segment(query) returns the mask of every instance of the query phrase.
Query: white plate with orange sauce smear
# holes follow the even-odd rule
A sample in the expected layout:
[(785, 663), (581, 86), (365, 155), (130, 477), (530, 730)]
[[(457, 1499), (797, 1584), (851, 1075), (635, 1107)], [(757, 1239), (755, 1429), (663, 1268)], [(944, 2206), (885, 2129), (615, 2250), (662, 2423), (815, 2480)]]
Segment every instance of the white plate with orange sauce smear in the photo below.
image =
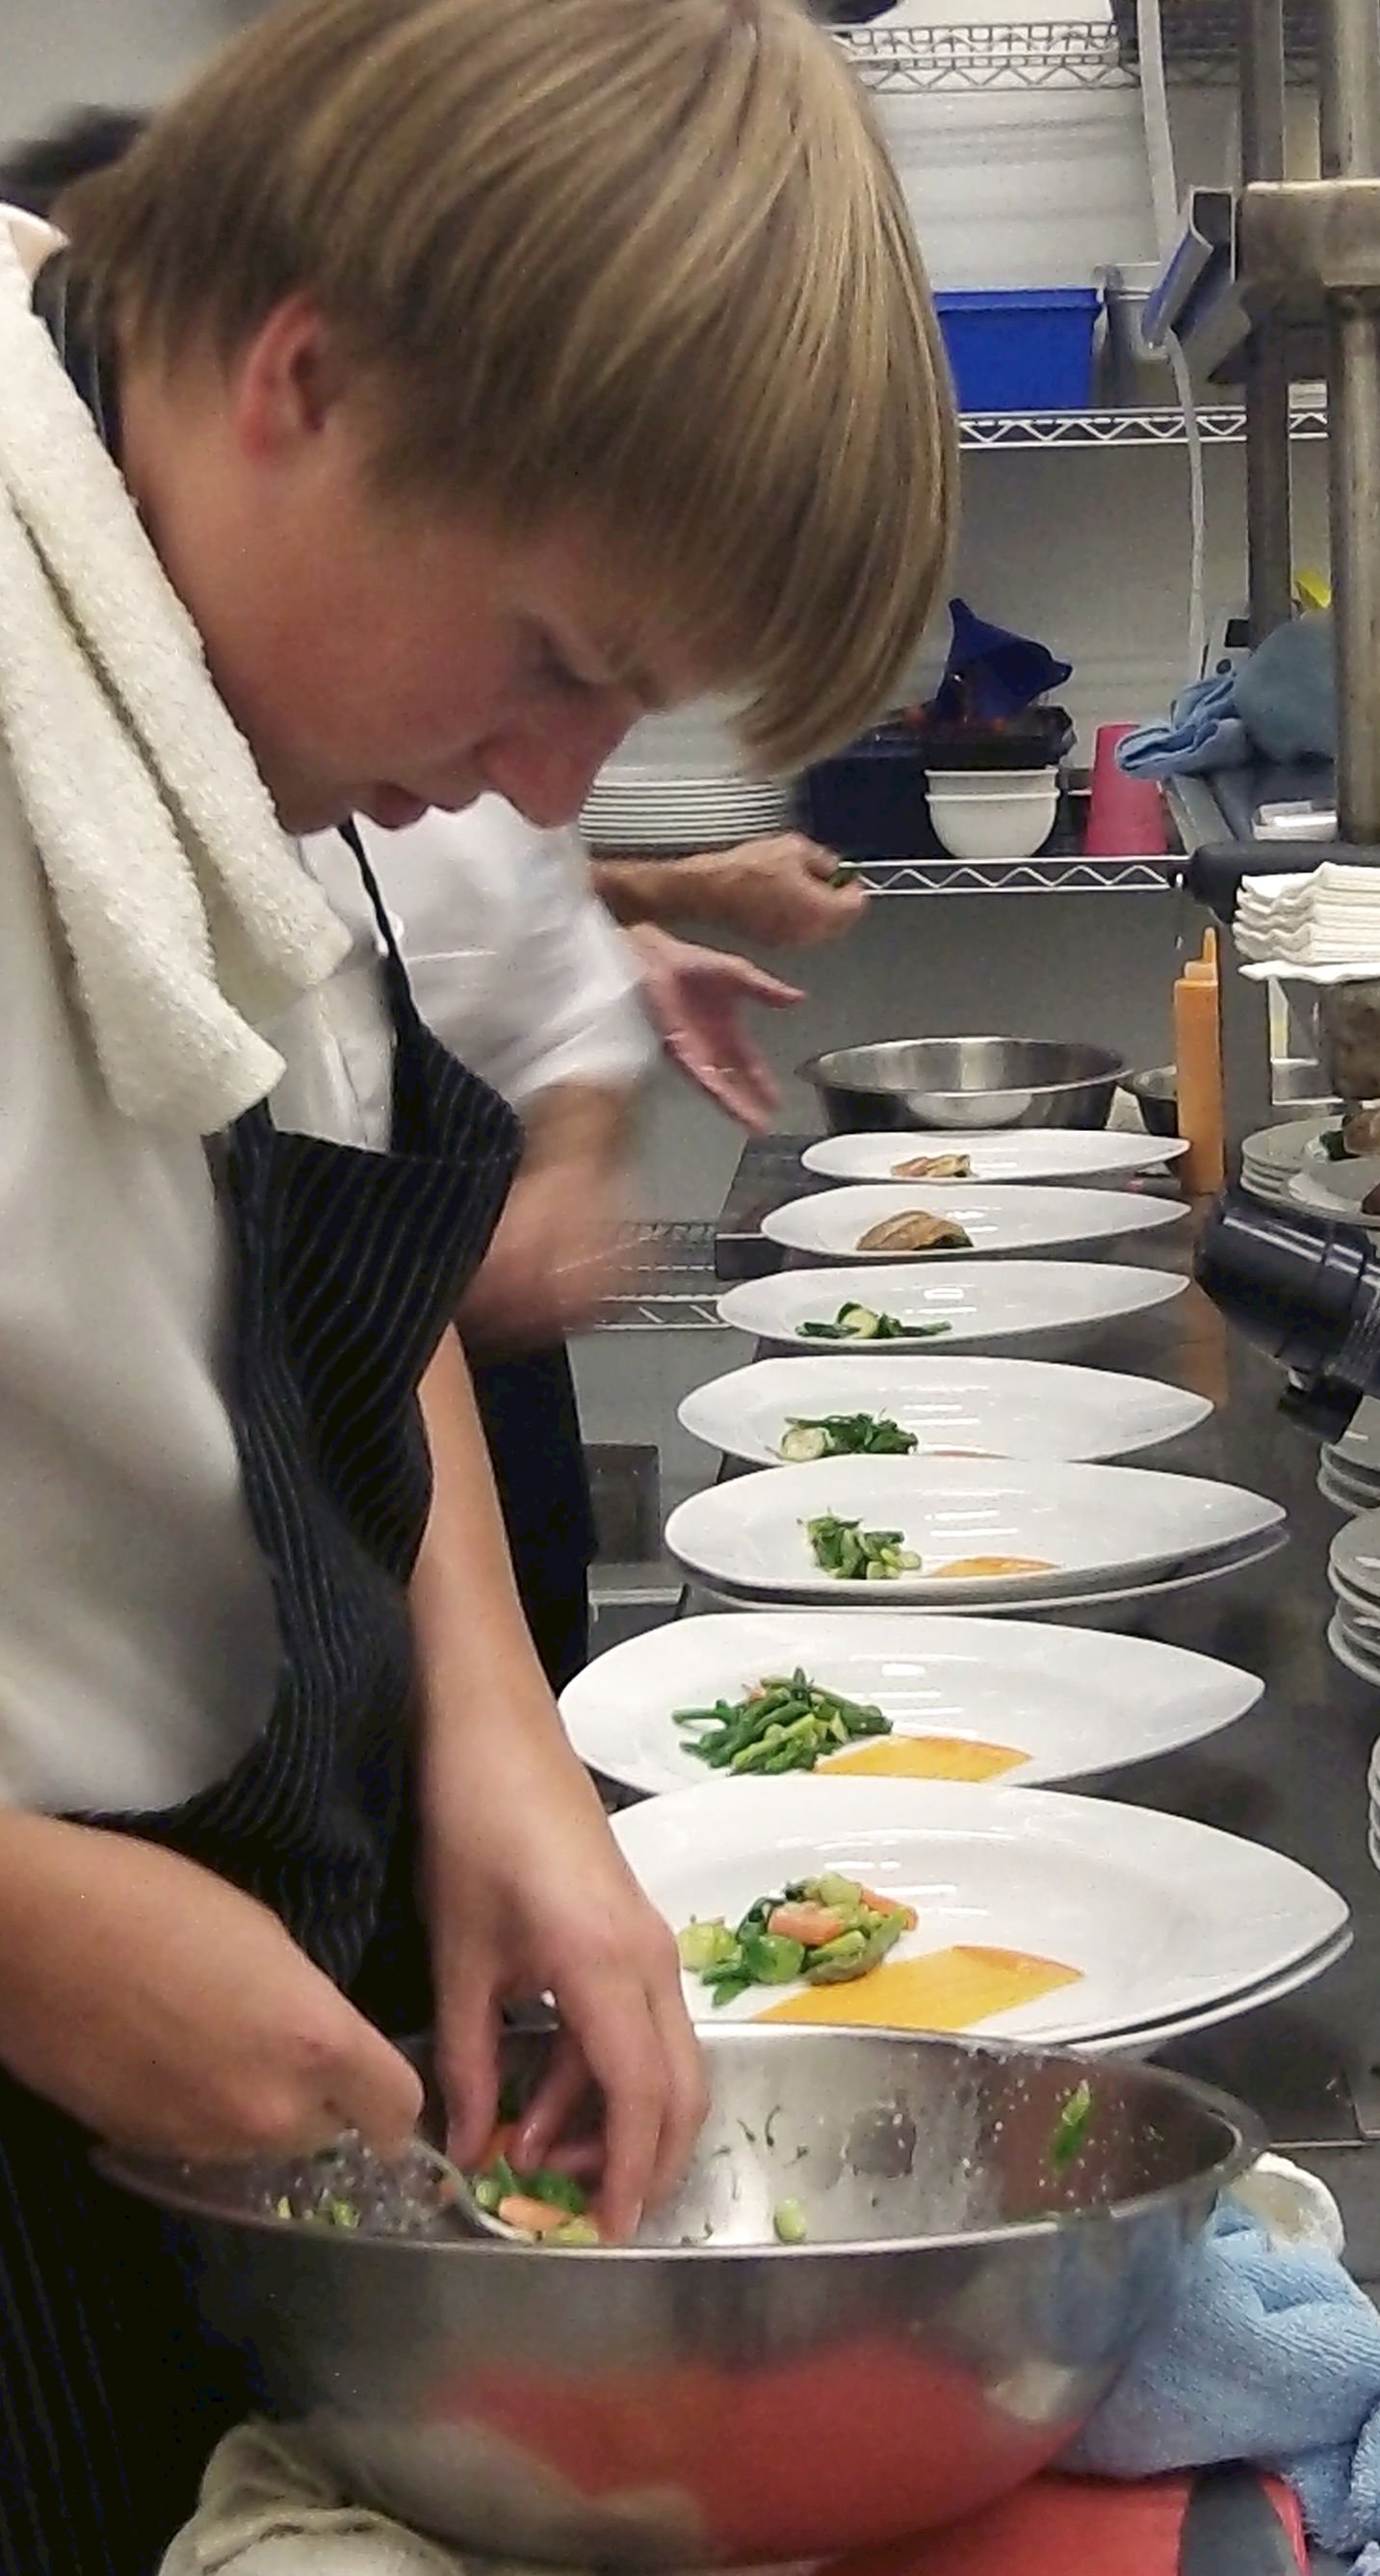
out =
[(1179, 1816), (1056, 1791), (934, 1782), (796, 1778), (715, 1785), (645, 1802), (615, 1818), (613, 1831), (645, 1892), (674, 1930), (720, 1918), (734, 1926), (757, 1900), (794, 1882), (835, 1874), (915, 1912), (916, 1920), (881, 1963), (849, 1984), (754, 1986), (717, 2011), (711, 1988), (686, 1974), (686, 2002), (697, 2021), (730, 2018), (984, 2033), (1064, 2046), (1164, 2023), (1265, 1986), (1342, 1935), (1350, 1918), (1344, 1900), (1313, 1873), (1274, 1851)]
[(737, 1702), (765, 1679), (802, 1669), (817, 1686), (882, 1711), (894, 1731), (856, 1744), (806, 1777), (821, 1783), (832, 1774), (1046, 1783), (1095, 1774), (1172, 1751), (1229, 1725), (1257, 1704), (1264, 1684), (1235, 1667), (1158, 1642), (1083, 1628), (873, 1610), (717, 1613), (666, 1624), (618, 1644), (592, 1661), (561, 1694), (561, 1713), (578, 1754), (593, 1770), (624, 1787), (653, 1796), (704, 1784), (712, 1777), (675, 1721), (676, 1711)]

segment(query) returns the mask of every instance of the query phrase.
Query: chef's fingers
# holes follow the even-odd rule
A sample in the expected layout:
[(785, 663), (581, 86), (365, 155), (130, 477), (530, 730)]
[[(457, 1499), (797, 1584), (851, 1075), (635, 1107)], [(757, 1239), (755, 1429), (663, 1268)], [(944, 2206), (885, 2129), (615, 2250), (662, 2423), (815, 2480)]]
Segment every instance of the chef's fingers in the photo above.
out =
[[(559, 2170), (574, 2170), (567, 2130), (591, 2089), (591, 2075), (582, 2050), (573, 2032), (563, 2029), (553, 2048), (547, 2069), (515, 2129), (510, 2160), (519, 2173), (546, 2166)], [(586, 2170), (603, 2166), (603, 2147), (597, 2140), (585, 2145)]]
[(735, 987), (732, 999), (750, 1001), (769, 1008), (782, 1009), (792, 1007), (805, 999), (804, 989), (787, 983), (748, 959), (735, 956), (724, 960), (725, 967), (731, 966), (733, 970), (730, 980)]
[(474, 2166), (482, 2160), (497, 2124), (499, 2082), (498, 2053), (501, 2018), (495, 1972), (476, 1949), (469, 1950), (460, 1969), (447, 1981), (438, 2016), (436, 2071), (447, 2116), (447, 2153), (461, 2166)]
[(394, 2162), (403, 2154), (415, 2133), (423, 2102), (423, 2087), (415, 2068), (361, 2014), (351, 2014), (357, 2026), (347, 2056), (328, 2081), (326, 2108), (334, 2123), (334, 2134), (354, 2128), (382, 2158)]
[(704, 2052), (687, 2014), (678, 1964), (674, 1981), (652, 1990), (651, 2008), (669, 2078), (657, 2158), (648, 2199), (653, 2207), (670, 2197), (686, 2170), (710, 2106), (708, 2070)]

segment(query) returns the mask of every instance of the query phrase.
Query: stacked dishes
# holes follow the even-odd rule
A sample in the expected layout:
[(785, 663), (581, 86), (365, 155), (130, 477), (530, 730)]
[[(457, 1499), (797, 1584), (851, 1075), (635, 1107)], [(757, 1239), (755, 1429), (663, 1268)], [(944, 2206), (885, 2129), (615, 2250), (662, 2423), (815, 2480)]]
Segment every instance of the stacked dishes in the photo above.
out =
[(1320, 1492), (1335, 1508), (1349, 1515), (1373, 1512), (1380, 1504), (1380, 1402), (1368, 1397), (1361, 1402), (1346, 1432), (1337, 1441), (1322, 1444), (1317, 1481)]
[(1290, 1178), (1288, 1193), (1290, 1200), (1312, 1215), (1362, 1228), (1370, 1233), (1380, 1233), (1380, 1155), (1336, 1160), (1308, 1158)]
[(1352, 1520), (1335, 1538), (1330, 1549), (1328, 1576), (1337, 1603), (1328, 1631), (1328, 1642), (1336, 1659), (1362, 1680), (1380, 1685), (1380, 1510), (1372, 1510)]
[(611, 851), (687, 851), (732, 845), (788, 830), (792, 819), (792, 792), (788, 781), (751, 779), (724, 768), (675, 773), (644, 766), (612, 766), (597, 779), (582, 813), (582, 831), (593, 848)]
[(1328, 1131), (1329, 1121), (1321, 1117), (1289, 1121), (1260, 1131), (1246, 1138), (1242, 1147), (1241, 1182), (1248, 1193), (1270, 1204), (1285, 1204), (1290, 1200), (1292, 1180), (1305, 1168), (1325, 1167), (1327, 1157), (1319, 1139)]
[[(1339, 1957), (1350, 1942), (1348, 1908), (1321, 1880), (1286, 1857), (1179, 1816), (1046, 1790), (926, 1781), (797, 1777), (719, 1783), (653, 1799), (615, 1819), (615, 1834), (647, 1894), (683, 1940), (686, 1999), (695, 2018), (962, 2031), (1107, 2052), (1147, 2052), (1295, 1991)], [(714, 1949), (763, 1900), (804, 1879), (824, 1884), (816, 1909), (838, 1908), (848, 1887), (866, 1899), (870, 1918), (904, 1915), (884, 1959), (848, 1984), (804, 1977), (810, 1933), (826, 1929), (801, 1904), (766, 1921), (796, 1926), (747, 1951), (745, 1973), (725, 1975)]]

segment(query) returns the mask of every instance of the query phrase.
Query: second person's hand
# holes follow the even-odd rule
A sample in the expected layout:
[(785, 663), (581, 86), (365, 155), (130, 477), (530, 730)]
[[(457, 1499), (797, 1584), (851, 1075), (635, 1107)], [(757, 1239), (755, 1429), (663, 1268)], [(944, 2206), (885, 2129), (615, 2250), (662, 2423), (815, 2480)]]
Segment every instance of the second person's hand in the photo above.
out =
[(800, 833), (794, 832), (675, 862), (693, 888), (695, 917), (771, 947), (810, 947), (831, 941), (856, 927), (868, 904), (865, 889), (855, 878), (838, 883), (839, 863), (836, 856)]

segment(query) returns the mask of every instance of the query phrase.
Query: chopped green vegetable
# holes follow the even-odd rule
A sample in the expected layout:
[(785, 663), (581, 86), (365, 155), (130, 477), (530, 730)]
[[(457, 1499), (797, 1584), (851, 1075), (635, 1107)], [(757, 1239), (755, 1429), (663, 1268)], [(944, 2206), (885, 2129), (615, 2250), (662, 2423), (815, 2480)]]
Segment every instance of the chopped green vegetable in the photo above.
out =
[[(847, 1983), (868, 1972), (917, 1921), (913, 1909), (875, 1895), (847, 1878), (831, 1872), (820, 1878), (791, 1882), (781, 1894), (768, 1894), (755, 1901), (734, 1929), (721, 1920), (714, 1925), (692, 1924), (680, 1936), (682, 1963), (711, 1990), (716, 2010), (756, 1986), (774, 1986), (800, 1979), (807, 1984)], [(696, 1954), (705, 1946), (697, 1937), (709, 1930), (717, 1934), (712, 1961), (697, 1971), (685, 1957), (688, 1938)]]
[(778, 2241), (784, 2245), (800, 2245), (808, 2239), (808, 2226), (805, 2213), (798, 2200), (786, 2199), (777, 2205), (773, 2213), (773, 2228)]
[(1318, 1140), (1328, 1161), (1339, 1162), (1348, 1158), (1348, 1150), (1343, 1131), (1339, 1128), (1322, 1133)]
[(898, 1580), (902, 1574), (920, 1569), (920, 1555), (904, 1548), (902, 1531), (865, 1531), (856, 1520), (845, 1520), (832, 1515), (820, 1515), (803, 1524), (818, 1569), (841, 1580)]
[(1056, 2120), (1047, 2151), (1049, 2165), (1056, 2173), (1064, 2171), (1077, 2159), (1086, 2144), (1092, 2118), (1093, 2100), (1090, 2084), (1085, 2078), (1067, 2098)]
[[(814, 1769), (820, 1759), (856, 1740), (891, 1733), (890, 1721), (874, 1706), (854, 1702), (819, 1687), (799, 1667), (790, 1677), (765, 1677), (738, 1702), (720, 1700), (712, 1707), (675, 1711), (673, 1723), (686, 1731), (688, 1749), (712, 1768), (732, 1775), (781, 1773)], [(689, 1927), (695, 1937), (711, 1933), (712, 1926)], [(683, 1959), (693, 1969), (709, 1962), (705, 1959)]]
[(790, 1463), (810, 1461), (823, 1456), (864, 1454), (877, 1455), (908, 1455), (917, 1447), (917, 1435), (901, 1428), (888, 1417), (863, 1413), (815, 1418), (793, 1418), (779, 1443), (779, 1454)]
[(855, 1301), (844, 1301), (832, 1321), (817, 1319), (803, 1321), (799, 1328), (802, 1336), (837, 1342), (935, 1338), (951, 1331), (950, 1321), (904, 1320), (885, 1312), (873, 1310)]

